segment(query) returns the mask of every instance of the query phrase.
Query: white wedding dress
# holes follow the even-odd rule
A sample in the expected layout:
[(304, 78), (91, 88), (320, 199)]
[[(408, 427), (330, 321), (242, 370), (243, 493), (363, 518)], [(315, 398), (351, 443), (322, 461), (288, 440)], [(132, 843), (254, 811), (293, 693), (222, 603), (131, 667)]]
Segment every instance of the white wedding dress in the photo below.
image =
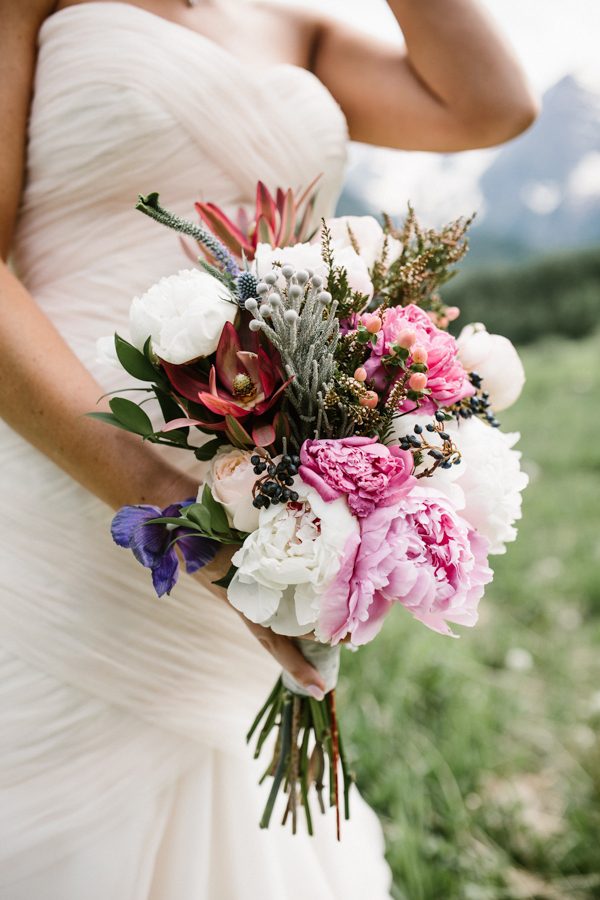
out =
[[(279, 806), (267, 832), (257, 826), (269, 787), (256, 785), (266, 761), (254, 762), (244, 734), (278, 674), (278, 668), (228, 606), (184, 576), (169, 599), (154, 599), (147, 571), (110, 540), (111, 511), (5, 425), (0, 426), (1, 565), (0, 646), (0, 897), (4, 900), (260, 900), (379, 900), (389, 896), (391, 880), (378, 818), (353, 788), (351, 818), (337, 844), (332, 810), (316, 819), (316, 837), (282, 828)], [(341, 183), (346, 151), (346, 122), (330, 94), (310, 72), (287, 64), (258, 72), (197, 33), (125, 3), (88, 2), (54, 13), (42, 26), (29, 131), (26, 182), (13, 249), (17, 274), (81, 360), (108, 390), (128, 384), (128, 378), (96, 361), (95, 339), (118, 330), (125, 334), (130, 299), (160, 277), (189, 265), (177, 236), (133, 210), (137, 194), (157, 190), (167, 207), (194, 219), (193, 202), (200, 197), (230, 208), (252, 200), (259, 177), (272, 187), (303, 186), (323, 172), (319, 214), (329, 214)]]

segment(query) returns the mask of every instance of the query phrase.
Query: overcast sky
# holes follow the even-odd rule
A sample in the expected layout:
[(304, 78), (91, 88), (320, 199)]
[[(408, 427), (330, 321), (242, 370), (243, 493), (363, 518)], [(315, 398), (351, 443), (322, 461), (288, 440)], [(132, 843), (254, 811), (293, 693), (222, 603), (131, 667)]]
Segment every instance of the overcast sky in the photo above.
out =
[[(576, 70), (580, 72), (585, 69), (585, 75), (600, 87), (600, 56), (598, 49), (600, 38), (600, 0), (482, 0), (483, 5), (490, 11), (514, 45), (536, 88), (542, 90), (566, 72)], [(393, 32), (395, 25), (386, 0), (298, 0), (304, 5), (340, 16), (362, 29), (388, 38)]]

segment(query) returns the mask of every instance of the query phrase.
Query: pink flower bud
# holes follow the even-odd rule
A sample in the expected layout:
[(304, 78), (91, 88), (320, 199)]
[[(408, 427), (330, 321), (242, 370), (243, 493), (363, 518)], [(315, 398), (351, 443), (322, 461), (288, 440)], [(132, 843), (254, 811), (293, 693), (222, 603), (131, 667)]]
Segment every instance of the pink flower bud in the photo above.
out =
[(415, 342), (417, 338), (415, 331), (411, 329), (402, 329), (398, 334), (395, 341), (396, 344), (405, 349), (409, 349)]
[(367, 377), (367, 370), (363, 367), (358, 367), (354, 373), (354, 379), (360, 382), (364, 382)]
[(360, 405), (369, 409), (373, 409), (377, 406), (379, 398), (377, 393), (373, 391), (367, 391), (365, 395), (359, 399)]
[(449, 320), (446, 315), (438, 317), (437, 326), (441, 329), (446, 329), (449, 323)]
[(426, 364), (428, 357), (427, 350), (423, 346), (419, 345), (414, 345), (411, 352), (412, 360), (416, 363), (422, 364)]
[(423, 391), (426, 387), (427, 383), (427, 376), (423, 373), (416, 372), (412, 374), (409, 379), (408, 383), (410, 388), (415, 391), (419, 392)]
[(460, 309), (456, 306), (446, 307), (445, 316), (449, 323), (450, 322), (454, 321), (459, 317), (460, 313)]

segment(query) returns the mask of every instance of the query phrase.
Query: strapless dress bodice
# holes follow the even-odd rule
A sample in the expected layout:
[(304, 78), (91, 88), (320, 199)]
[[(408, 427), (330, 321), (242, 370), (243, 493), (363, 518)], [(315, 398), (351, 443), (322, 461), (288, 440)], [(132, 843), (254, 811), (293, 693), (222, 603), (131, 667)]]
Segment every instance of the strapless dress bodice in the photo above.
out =
[(29, 124), (25, 186), (14, 244), (14, 263), (20, 278), (88, 367), (94, 369), (95, 339), (124, 324), (130, 299), (157, 279), (187, 265), (178, 236), (164, 230), (133, 209), (138, 194), (158, 190), (165, 205), (182, 215), (195, 218), (193, 202), (208, 199), (229, 210), (252, 202), (259, 178), (272, 187), (302, 187), (322, 175), (316, 217), (330, 215), (343, 178), (348, 131), (342, 110), (322, 83), (309, 71), (286, 63), (262, 69), (241, 61), (203, 35), (124, 2), (87, 2), (67, 7), (45, 20), (39, 32), (39, 50)]

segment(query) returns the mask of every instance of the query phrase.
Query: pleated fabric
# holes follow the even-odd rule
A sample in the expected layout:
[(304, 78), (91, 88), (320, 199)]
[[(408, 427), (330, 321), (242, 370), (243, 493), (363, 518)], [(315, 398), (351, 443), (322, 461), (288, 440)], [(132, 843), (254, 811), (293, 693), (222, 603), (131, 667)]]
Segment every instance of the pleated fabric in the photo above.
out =
[[(170, 598), (153, 599), (146, 571), (113, 544), (108, 531), (112, 512), (5, 425), (0, 423), (0, 896), (5, 900), (255, 900), (388, 898), (390, 881), (379, 820), (354, 789), (352, 819), (337, 845), (331, 812), (319, 819), (317, 837), (292, 836), (279, 825), (277, 809), (269, 832), (257, 828), (267, 788), (256, 785), (262, 770), (245, 743), (244, 734), (279, 670), (224, 601), (183, 577)], [(133, 210), (137, 194), (158, 190), (166, 207), (193, 219), (196, 199), (212, 200), (229, 210), (252, 202), (258, 178), (272, 187), (303, 186), (322, 173), (322, 184), (316, 218), (330, 213), (343, 176), (347, 137), (344, 115), (322, 84), (308, 71), (284, 64), (266, 70), (243, 64), (202, 35), (123, 2), (85, 2), (54, 14), (42, 25), (28, 137), (26, 182), (17, 224), (13, 261), (19, 277), (105, 391), (129, 385), (127, 377), (97, 359), (95, 340), (116, 330), (126, 335), (129, 301), (162, 276), (189, 266), (178, 237)], [(188, 455), (180, 464), (194, 467)]]

